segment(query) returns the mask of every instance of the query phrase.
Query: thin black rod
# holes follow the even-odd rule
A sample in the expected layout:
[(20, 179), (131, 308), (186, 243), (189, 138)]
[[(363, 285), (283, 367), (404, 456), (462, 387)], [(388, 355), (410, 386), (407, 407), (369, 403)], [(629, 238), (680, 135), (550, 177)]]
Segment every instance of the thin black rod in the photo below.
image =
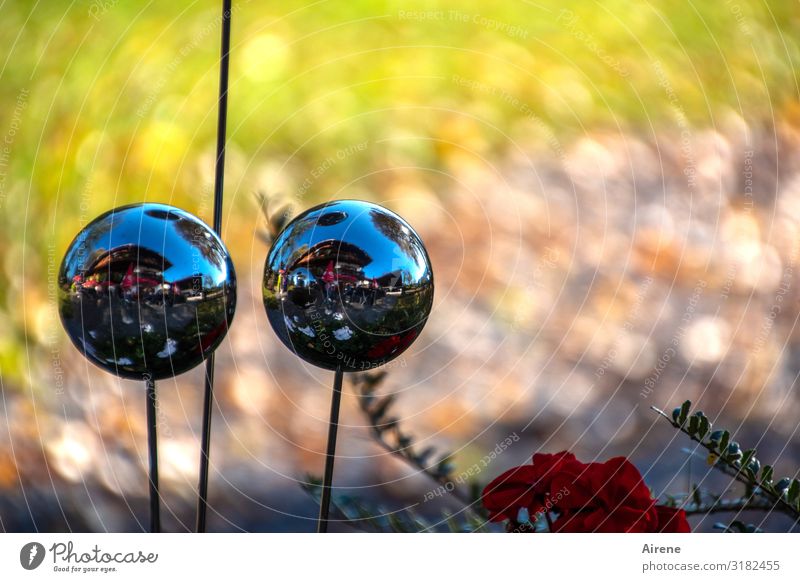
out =
[[(213, 227), (216, 234), (221, 235), (226, 137), (229, 67), (230, 40), (232, 0), (223, 0), (221, 30), (221, 47), (216, 156), (214, 196)], [(214, 367), (215, 360), (213, 352), (206, 360), (206, 367), (202, 424), (200, 469), (199, 475), (196, 531), (202, 533), (206, 531), (211, 422), (213, 410)]]
[(328, 527), (334, 465), (336, 444), (339, 420), (339, 414), (342, 390), (343, 378), (343, 371), (340, 365), (336, 370), (334, 381), (330, 415), (325, 467), (322, 490), (319, 516), (317, 530), (318, 533), (327, 533)]
[(160, 505), (158, 467), (157, 418), (157, 399), (155, 384), (154, 380), (149, 377), (145, 379), (146, 387), (146, 398), (149, 468), (149, 487), (150, 509), (150, 531), (154, 533), (160, 532)]
[(206, 363), (206, 369), (201, 442), (201, 453), (198, 490), (198, 499), (196, 529), (197, 533), (204, 533), (206, 529), (207, 503), (209, 472), (210, 434), (211, 420), (213, 408), (213, 385), (214, 363), (214, 352), (208, 356)]
[(222, 218), (222, 210), (226, 145), (228, 89), (231, 22), (232, 0), (223, 0), (221, 36), (221, 47), (219, 93), (216, 155), (213, 224), (213, 228), (217, 234), (221, 234)]

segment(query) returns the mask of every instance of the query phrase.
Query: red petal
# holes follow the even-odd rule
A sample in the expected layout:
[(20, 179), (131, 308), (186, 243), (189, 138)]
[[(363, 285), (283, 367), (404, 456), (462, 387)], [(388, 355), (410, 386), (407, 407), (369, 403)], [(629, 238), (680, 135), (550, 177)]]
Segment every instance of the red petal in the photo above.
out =
[(654, 506), (657, 518), (657, 532), (668, 533), (690, 533), (691, 529), (684, 510), (665, 506)]

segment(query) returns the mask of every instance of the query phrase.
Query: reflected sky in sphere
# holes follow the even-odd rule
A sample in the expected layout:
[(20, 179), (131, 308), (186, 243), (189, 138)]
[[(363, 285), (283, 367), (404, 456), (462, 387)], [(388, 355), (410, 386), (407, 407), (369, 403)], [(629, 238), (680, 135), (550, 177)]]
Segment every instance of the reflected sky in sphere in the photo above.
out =
[(222, 242), (210, 227), (189, 213), (168, 205), (148, 203), (117, 208), (98, 217), (82, 230), (68, 248), (59, 273), (59, 312), (66, 331), (77, 348), (93, 363), (122, 377), (159, 379), (177, 375), (198, 365), (222, 341), (232, 320), (236, 302), (236, 279), (232, 261)]
[(404, 220), (389, 210), (368, 202), (346, 200), (329, 203), (310, 209), (293, 220), (276, 239), (267, 257), (262, 288), (264, 303), (271, 325), (282, 342), (300, 357), (317, 366), (333, 370), (340, 366), (346, 371), (366, 370), (379, 366), (399, 356), (415, 341), (427, 321), (432, 305), (434, 286), (430, 261), (421, 239)]

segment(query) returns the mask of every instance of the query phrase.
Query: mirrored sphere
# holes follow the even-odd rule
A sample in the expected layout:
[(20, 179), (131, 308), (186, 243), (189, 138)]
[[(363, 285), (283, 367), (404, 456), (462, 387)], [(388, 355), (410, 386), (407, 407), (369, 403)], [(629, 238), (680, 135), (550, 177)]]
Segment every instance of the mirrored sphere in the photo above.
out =
[(207, 225), (189, 213), (169, 205), (146, 203), (116, 208), (95, 219), (79, 233), (66, 252), (59, 274), (59, 312), (64, 327), (76, 347), (93, 363), (123, 377), (160, 379), (180, 374), (199, 364), (223, 339), (233, 318), (236, 300), (236, 277), (231, 259), (221, 240)]
[(264, 303), (269, 320), (277, 335), (287, 347), (308, 362), (323, 368), (334, 370), (341, 366), (345, 372), (371, 369), (394, 359), (404, 352), (419, 335), (431, 311), (434, 289), (433, 275), (428, 255), (420, 238), (404, 220), (389, 210), (369, 202), (344, 200), (324, 204), (306, 211), (291, 222), (276, 239), (267, 257), (262, 288)]

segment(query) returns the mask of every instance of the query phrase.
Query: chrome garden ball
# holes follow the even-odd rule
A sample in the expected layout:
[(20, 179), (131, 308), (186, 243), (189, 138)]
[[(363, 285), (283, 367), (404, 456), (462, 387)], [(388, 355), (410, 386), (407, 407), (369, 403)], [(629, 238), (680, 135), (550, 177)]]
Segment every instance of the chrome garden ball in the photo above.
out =
[(68, 248), (59, 273), (59, 311), (63, 325), (75, 346), (93, 363), (123, 377), (141, 379), (148, 376), (154, 380), (174, 376), (195, 367), (222, 342), (233, 317), (236, 301), (236, 277), (231, 259), (221, 240), (207, 225), (189, 213), (168, 205), (148, 203), (120, 207), (101, 215), (82, 230)]
[(409, 224), (391, 211), (369, 202), (344, 200), (324, 204), (306, 211), (291, 222), (276, 239), (267, 257), (262, 288), (264, 303), (269, 320), (277, 335), (287, 347), (309, 363), (330, 370), (356, 371), (374, 368), (398, 357), (414, 342), (423, 328), (431, 311), (434, 289), (433, 275), (429, 258), (422, 241)]

